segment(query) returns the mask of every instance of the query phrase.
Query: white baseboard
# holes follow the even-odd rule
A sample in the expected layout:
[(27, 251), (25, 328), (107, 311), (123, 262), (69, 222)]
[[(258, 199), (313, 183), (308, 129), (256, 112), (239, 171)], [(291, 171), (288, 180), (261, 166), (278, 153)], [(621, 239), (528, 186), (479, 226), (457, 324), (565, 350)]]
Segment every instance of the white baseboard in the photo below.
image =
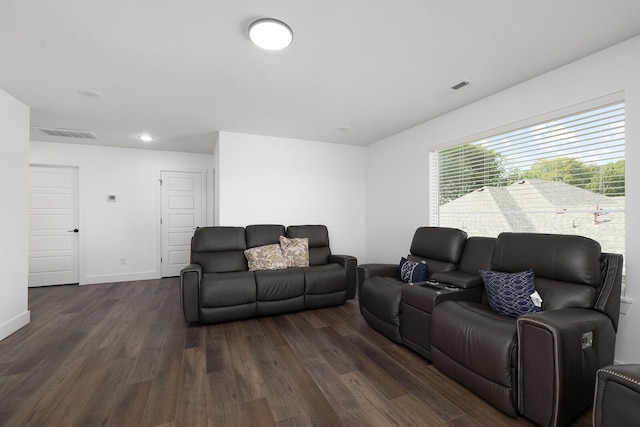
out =
[(160, 278), (157, 272), (153, 271), (153, 272), (130, 273), (118, 274), (104, 275), (88, 276), (82, 280), (81, 279), (80, 285), (98, 284), (103, 283), (123, 282), (128, 281), (147, 280), (158, 279)]
[(28, 310), (1, 324), (0, 325), (0, 340), (2, 340), (20, 329), (30, 323), (30, 312)]

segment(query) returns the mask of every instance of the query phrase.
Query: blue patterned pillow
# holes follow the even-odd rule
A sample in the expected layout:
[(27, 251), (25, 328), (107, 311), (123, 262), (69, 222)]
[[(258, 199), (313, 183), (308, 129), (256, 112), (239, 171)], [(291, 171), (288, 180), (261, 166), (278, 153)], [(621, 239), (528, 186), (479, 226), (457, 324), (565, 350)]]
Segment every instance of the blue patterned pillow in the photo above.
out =
[(425, 281), (427, 280), (427, 265), (426, 261), (417, 262), (408, 260), (402, 256), (400, 263), (400, 273), (401, 279), (405, 282), (409, 283)]
[(541, 311), (540, 307), (535, 306), (530, 296), (535, 290), (534, 271), (530, 269), (526, 271), (512, 273), (480, 270), (479, 272), (485, 285), (491, 309), (497, 313), (515, 317), (525, 314), (533, 313)]

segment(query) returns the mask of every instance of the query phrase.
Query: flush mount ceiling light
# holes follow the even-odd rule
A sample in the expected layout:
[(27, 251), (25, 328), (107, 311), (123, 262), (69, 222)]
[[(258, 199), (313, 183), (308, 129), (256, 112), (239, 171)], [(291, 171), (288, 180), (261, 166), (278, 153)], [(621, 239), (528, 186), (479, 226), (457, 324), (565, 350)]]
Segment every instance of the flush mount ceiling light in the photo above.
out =
[(144, 134), (139, 136), (139, 139), (144, 142), (150, 142), (154, 140), (155, 139), (151, 136), (147, 134)]
[(249, 36), (252, 42), (263, 49), (270, 50), (280, 50), (289, 46), (292, 42), (293, 36), (291, 28), (285, 23), (275, 19), (265, 18), (253, 22), (249, 28)]
[(90, 98), (95, 98), (97, 99), (102, 98), (105, 96), (103, 94), (97, 91), (89, 89), (82, 89), (78, 91), (79, 94)]

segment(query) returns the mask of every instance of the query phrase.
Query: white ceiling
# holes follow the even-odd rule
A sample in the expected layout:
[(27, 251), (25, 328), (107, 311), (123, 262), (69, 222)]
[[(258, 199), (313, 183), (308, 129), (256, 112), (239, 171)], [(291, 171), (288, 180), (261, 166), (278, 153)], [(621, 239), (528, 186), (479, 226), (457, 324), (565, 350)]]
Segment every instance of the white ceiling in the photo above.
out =
[[(350, 144), (366, 145), (612, 45), (640, 34), (640, 0), (287, 0), (0, 0), (0, 88), (31, 107), (31, 125), (96, 132), (98, 140), (46, 136), (33, 130), (31, 139), (117, 146), (211, 153), (217, 130)], [(294, 31), (294, 43), (282, 52), (263, 51), (248, 41), (248, 25), (263, 16), (285, 21)], [(135, 138), (146, 131), (158, 138), (147, 145)], [(80, 95), (80, 89), (96, 90), (105, 96), (99, 99)], [(474, 82), (456, 92), (445, 90), (465, 79)]]

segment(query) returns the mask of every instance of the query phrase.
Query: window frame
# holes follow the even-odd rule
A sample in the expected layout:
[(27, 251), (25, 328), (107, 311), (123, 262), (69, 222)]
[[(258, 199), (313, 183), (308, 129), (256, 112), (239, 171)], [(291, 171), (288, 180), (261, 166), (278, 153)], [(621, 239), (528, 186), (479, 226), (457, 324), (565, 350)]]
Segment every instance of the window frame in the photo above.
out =
[[(440, 204), (440, 192), (441, 186), (439, 180), (440, 176), (439, 153), (444, 150), (463, 145), (494, 138), (514, 132), (532, 127), (551, 123), (558, 120), (615, 104), (623, 103), (625, 111), (625, 129), (626, 127), (626, 112), (627, 108), (623, 91), (609, 95), (533, 117), (462, 138), (430, 147), (429, 152), (429, 225), (436, 226), (441, 225)], [(622, 237), (623, 255), (626, 251), (626, 231), (623, 224)], [(626, 202), (621, 210), (626, 219)], [(626, 161), (626, 149), (622, 158)], [(611, 251), (604, 247), (602, 252)], [(624, 288), (624, 271), (623, 273), (623, 292)], [(625, 172), (625, 185), (626, 183), (626, 170)], [(547, 232), (543, 230), (539, 232)]]

